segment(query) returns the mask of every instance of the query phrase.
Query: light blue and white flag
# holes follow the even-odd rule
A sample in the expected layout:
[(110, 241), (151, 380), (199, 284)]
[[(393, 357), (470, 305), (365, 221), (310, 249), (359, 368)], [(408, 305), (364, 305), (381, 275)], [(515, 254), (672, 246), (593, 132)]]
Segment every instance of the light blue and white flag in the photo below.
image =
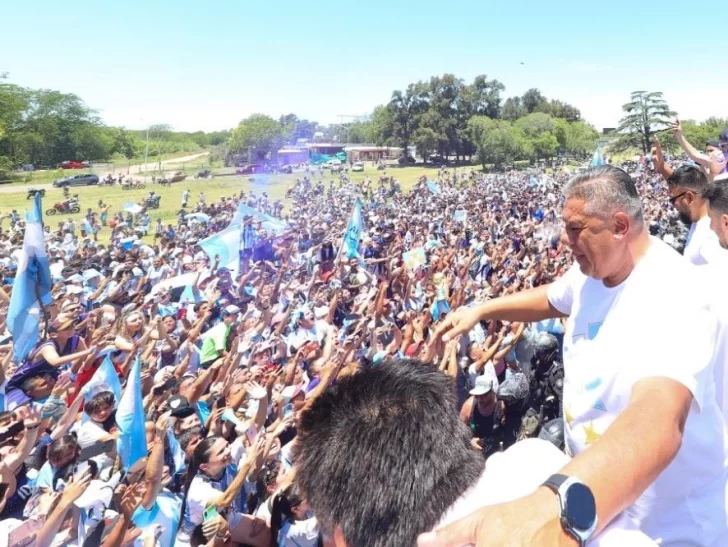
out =
[(606, 163), (601, 153), (599, 146), (598, 145), (593, 155), (590, 165), (591, 167), (595, 167), (605, 165)]
[(122, 391), (121, 384), (117, 373), (111, 358), (111, 353), (107, 353), (104, 359), (87, 384), (83, 388), (83, 394), (87, 401), (96, 394), (105, 391), (109, 391), (113, 393), (115, 398), (115, 405), (118, 405), (121, 399)]
[(241, 232), (241, 225), (231, 225), (226, 229), (200, 241), (199, 245), (208, 256), (213, 264), (216, 256), (220, 255), (220, 261), (219, 266), (228, 268), (236, 277), (239, 270), (239, 264), (240, 260), (239, 255)]
[(281, 234), (286, 231), (288, 227), (285, 222), (265, 213), (257, 210), (249, 206), (244, 203), (240, 203), (236, 212), (229, 226), (240, 225), (242, 224), (244, 216), (249, 215), (262, 221), (261, 224), (264, 229), (268, 232), (272, 232), (276, 234)]
[(453, 220), (457, 222), (460, 222), (464, 224), (467, 220), (467, 211), (463, 210), (456, 210), (453, 214)]
[(439, 194), (441, 193), (441, 189), (437, 183), (433, 181), (428, 180), (427, 183), (428, 188), (431, 193), (435, 194)]
[(26, 213), (26, 225), (23, 246), (18, 256), (18, 266), (10, 301), (6, 325), (13, 336), (13, 349), (15, 362), (20, 363), (26, 358), (39, 339), (39, 329), (42, 313), (42, 307), (51, 304), (51, 275), (46, 255), (42, 217), (42, 206), (40, 194), (35, 194), (32, 212)]
[(361, 201), (357, 199), (344, 236), (340, 253), (343, 252), (345, 257), (349, 258), (355, 258), (359, 257), (359, 252), (358, 250), (362, 225), (362, 212), (361, 214), (362, 205)]
[(141, 384), (141, 364), (138, 354), (134, 361), (116, 413), (116, 421), (119, 431), (117, 446), (124, 468), (128, 469), (140, 459), (147, 456), (147, 450), (144, 413)]

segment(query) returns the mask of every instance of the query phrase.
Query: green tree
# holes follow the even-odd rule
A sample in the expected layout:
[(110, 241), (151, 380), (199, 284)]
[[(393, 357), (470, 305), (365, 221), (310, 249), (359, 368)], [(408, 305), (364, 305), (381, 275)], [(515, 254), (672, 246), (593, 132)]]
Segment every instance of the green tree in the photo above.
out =
[(398, 146), (406, 150), (410, 144), (413, 136), (418, 127), (419, 117), (425, 109), (428, 90), (426, 85), (419, 81), (417, 84), (410, 84), (404, 92), (400, 91), (394, 91), (391, 99), (387, 107), (389, 109), (392, 121), (392, 137)]
[(670, 110), (661, 92), (634, 91), (631, 95), (630, 101), (622, 106), (625, 115), (620, 121), (617, 130), (619, 134), (618, 140), (612, 148), (617, 151), (625, 150), (631, 146), (639, 147), (646, 155), (650, 150), (656, 133), (669, 126), (671, 119), (677, 114)]
[(521, 98), (516, 96), (506, 99), (501, 112), (501, 117), (506, 120), (510, 121), (514, 121), (526, 115), (527, 113), (521, 102)]
[(528, 145), (523, 131), (513, 123), (505, 120), (495, 120), (481, 116), (475, 116), (468, 122), (473, 141), (476, 143), (478, 157), (484, 168), (491, 163), (498, 169), (529, 154)]
[(254, 114), (241, 121), (237, 127), (233, 129), (229, 142), (229, 149), (231, 153), (236, 153), (247, 152), (249, 148), (254, 150), (255, 156), (258, 160), (264, 159), (269, 153), (278, 149), (283, 145), (283, 131), (279, 122), (268, 116), (263, 114)]
[(419, 127), (414, 136), (414, 141), (418, 154), (426, 161), (430, 154), (436, 150), (440, 144), (438, 136), (433, 130), (428, 127)]

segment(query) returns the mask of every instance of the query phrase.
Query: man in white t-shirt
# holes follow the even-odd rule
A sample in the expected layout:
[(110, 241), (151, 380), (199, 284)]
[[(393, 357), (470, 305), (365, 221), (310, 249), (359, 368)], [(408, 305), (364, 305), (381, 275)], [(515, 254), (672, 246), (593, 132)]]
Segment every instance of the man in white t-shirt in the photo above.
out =
[(725, 283), (728, 278), (728, 185), (722, 182), (711, 185), (704, 193), (704, 197), (708, 202), (708, 215), (711, 229), (716, 235), (722, 248), (715, 259), (711, 261), (707, 268), (701, 268), (699, 273), (703, 274), (704, 282), (698, 283), (698, 287), (705, 290), (705, 297), (709, 306), (717, 315), (720, 325), (714, 360), (715, 364), (714, 377), (715, 375), (717, 401), (723, 412), (724, 418), (728, 424), (728, 375), (725, 370), (728, 365), (728, 293), (725, 289)]
[[(552, 284), (490, 301), (475, 309), (459, 311), (449, 316), (438, 332), (448, 338), (469, 331), (478, 320), (538, 321), (550, 317), (569, 316), (564, 341), (565, 381), (563, 399), (567, 452), (574, 457), (559, 473), (568, 477), (576, 477), (589, 487), (596, 500), (600, 529), (623, 510), (648, 536), (664, 545), (726, 545), (726, 517), (726, 428), (716, 400), (712, 361), (718, 326), (715, 316), (708, 310), (698, 290), (681, 290), (677, 287), (696, 287), (699, 282), (698, 270), (646, 231), (640, 199), (632, 180), (624, 171), (608, 165), (580, 173), (565, 188), (563, 242), (570, 247), (576, 262), (564, 276)], [(488, 535), (488, 521), (515, 522), (525, 513), (533, 515), (528, 524), (538, 529), (560, 519), (558, 505), (548, 493), (488, 509), (449, 528), (446, 533), (466, 543)]]
[[(531, 494), (554, 472), (561, 468), (568, 457), (546, 441), (533, 439), (494, 456), (486, 463), (480, 453), (470, 448), (468, 428), (457, 420), (457, 398), (450, 379), (434, 367), (414, 360), (400, 360), (365, 369), (340, 380), (336, 390), (330, 390), (314, 400), (301, 416), (297, 429), (295, 457), (296, 481), (304, 493), (318, 521), (325, 545), (340, 547), (413, 546), (420, 535), (480, 508)], [(609, 525), (589, 544), (601, 547), (639, 547), (655, 545), (626, 516)], [(517, 540), (530, 515), (522, 514), (518, 523), (489, 522), (490, 535)], [(550, 541), (531, 545), (558, 545)], [(466, 541), (451, 544), (459, 546), (466, 545)]]
[(690, 227), (683, 255), (692, 263), (696, 265), (705, 265), (716, 259), (716, 255), (720, 254), (718, 239), (715, 234), (710, 228), (710, 219), (708, 215), (708, 205), (702, 194), (708, 187), (708, 180), (703, 170), (691, 165), (683, 165), (673, 171), (667, 180), (671, 203), (679, 213), (679, 218), (685, 225)]

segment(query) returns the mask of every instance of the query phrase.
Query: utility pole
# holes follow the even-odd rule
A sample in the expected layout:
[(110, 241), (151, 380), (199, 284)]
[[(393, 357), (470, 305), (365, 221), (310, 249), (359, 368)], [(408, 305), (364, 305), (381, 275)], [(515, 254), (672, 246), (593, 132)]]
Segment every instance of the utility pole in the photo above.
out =
[(148, 159), (149, 143), (149, 125), (147, 125), (146, 132), (146, 137), (145, 158), (144, 163), (145, 179), (146, 177), (147, 163)]

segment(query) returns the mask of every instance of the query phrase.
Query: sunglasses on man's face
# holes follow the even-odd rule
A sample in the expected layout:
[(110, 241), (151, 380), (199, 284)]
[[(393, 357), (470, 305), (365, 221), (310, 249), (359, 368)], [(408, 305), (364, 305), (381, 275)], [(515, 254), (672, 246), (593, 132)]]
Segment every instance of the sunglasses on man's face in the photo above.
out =
[(676, 196), (672, 197), (669, 198), (669, 201), (672, 206), (674, 206), (678, 199), (679, 199), (691, 192), (690, 191), (686, 191), (681, 193)]

